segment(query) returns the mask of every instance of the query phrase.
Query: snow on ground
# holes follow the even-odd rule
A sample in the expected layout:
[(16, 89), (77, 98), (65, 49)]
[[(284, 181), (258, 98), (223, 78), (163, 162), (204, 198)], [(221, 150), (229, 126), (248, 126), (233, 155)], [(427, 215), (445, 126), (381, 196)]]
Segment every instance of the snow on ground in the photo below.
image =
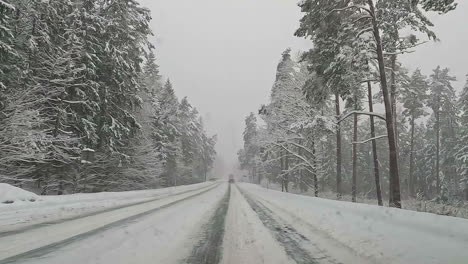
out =
[(39, 196), (33, 193), (29, 192), (17, 187), (12, 186), (8, 184), (2, 183), (0, 183), (0, 204), (16, 204), (25, 202), (27, 203), (34, 202), (39, 200)]
[(224, 249), (223, 254), (222, 264), (283, 264), (292, 263), (292, 260), (288, 258), (283, 247), (279, 245), (270, 232), (262, 223), (258, 218), (256, 214), (242, 196), (237, 188), (232, 185), (229, 207), (227, 214), (225, 234), (223, 244)]
[[(0, 233), (8, 232), (22, 229), (32, 225), (53, 222), (99, 212), (105, 210), (142, 202), (184, 192), (201, 188), (213, 184), (212, 182), (203, 183), (183, 186), (171, 187), (162, 189), (122, 192), (110, 192), (79, 194), (64, 195), (58, 196), (38, 196), (13, 186), (5, 184), (0, 184), (0, 195), (2, 190), (6, 190), (4, 197), (8, 197), (9, 193), (14, 193), (17, 200), (34, 198), (37, 202), (17, 202), (10, 204), (0, 203)], [(13, 192), (7, 190), (14, 190)]]
[[(430, 264), (435, 263), (466, 264), (468, 259), (468, 221), (464, 219), (391, 208), (384, 208), (370, 205), (330, 200), (298, 195), (265, 189), (259, 186), (244, 183), (239, 186), (253, 197), (270, 205), (277, 215), (289, 215), (290, 219), (296, 218), (298, 222), (306, 223), (316, 232), (318, 242), (323, 239), (334, 240), (343, 247), (348, 247), (360, 256), (367, 258), (376, 263), (395, 263)], [(340, 248), (336, 246), (337, 254), (341, 254)], [(295, 227), (300, 230), (299, 223), (295, 223)], [(333, 252), (333, 248), (329, 248), (328, 252)], [(321, 243), (325, 247), (328, 243)]]
[(227, 184), (221, 184), (213, 189), (191, 198), (161, 209), (152, 213), (131, 221), (123, 223), (88, 237), (78, 239), (72, 243), (60, 246), (40, 257), (21, 259), (12, 263), (57, 264), (76, 264), (80, 263), (99, 264), (158, 263), (164, 264), (181, 263), (191, 252), (198, 239), (199, 232), (205, 222), (211, 217), (214, 210), (227, 191)]
[[(468, 220), (426, 213), (325, 199), (280, 192), (245, 183), (231, 184), (229, 197), (227, 184), (218, 182), (138, 192), (90, 194), (40, 198), (40, 202), (2, 204), (0, 214), (0, 228), (10, 227), (16, 214), (6, 217), (10, 212), (17, 212), (21, 218), (32, 219), (27, 213), (43, 215), (48, 219), (62, 219), (54, 223), (38, 224), (41, 220), (30, 221), (25, 228), (11, 232), (0, 233), (0, 263), (70, 264), (87, 263), (95, 264), (144, 263), (197, 263), (205, 258), (218, 259), (217, 254), (222, 251), (221, 263), (226, 264), (281, 264), (304, 263), (334, 264), (338, 263), (381, 264), (391, 263), (400, 264), (466, 264), (468, 259)], [(113, 200), (122, 203), (130, 201), (145, 201), (130, 206), (103, 211), (89, 215), (78, 214), (78, 207), (88, 212), (99, 205), (105, 206)], [(74, 212), (64, 216), (80, 216), (64, 220), (57, 211), (61, 206)], [(220, 227), (225, 220), (224, 238)], [(230, 201), (226, 211), (227, 197)]]

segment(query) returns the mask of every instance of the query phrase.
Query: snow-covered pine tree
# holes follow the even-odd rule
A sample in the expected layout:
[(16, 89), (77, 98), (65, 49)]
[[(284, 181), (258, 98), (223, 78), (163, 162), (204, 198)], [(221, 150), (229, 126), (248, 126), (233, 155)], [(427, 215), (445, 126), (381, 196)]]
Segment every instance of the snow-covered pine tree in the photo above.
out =
[(257, 119), (254, 113), (250, 113), (245, 119), (245, 128), (243, 134), (243, 139), (244, 143), (243, 154), (241, 158), (240, 156), (240, 161), (241, 169), (247, 170), (249, 174), (249, 178), (250, 178), (252, 182), (256, 182), (255, 175), (255, 171), (258, 165), (256, 163), (256, 156), (259, 154), (258, 137)]
[(458, 107), (461, 113), (459, 130), (458, 135), (458, 143), (456, 149), (456, 155), (455, 155), (458, 164), (457, 169), (460, 179), (460, 188), (464, 193), (464, 197), (468, 202), (468, 77), (467, 81), (463, 89), (458, 102)]
[(12, 63), (12, 57), (17, 55), (14, 48), (14, 36), (11, 27), (11, 18), (15, 12), (15, 7), (4, 0), (1, 0), (0, 3), (0, 120), (2, 117), (1, 111), (5, 106), (7, 88), (10, 84), (10, 79), (14, 73), (14, 66)]
[[(97, 73), (98, 81), (102, 84), (99, 88), (100, 110), (96, 121), (99, 138), (97, 148), (103, 151), (119, 152), (119, 147), (125, 145), (125, 140), (129, 139), (140, 127), (131, 111), (141, 104), (141, 98), (137, 97), (140, 86), (138, 78), (141, 71), (142, 55), (144, 50), (151, 47), (148, 38), (152, 33), (149, 27), (150, 11), (140, 5), (136, 0), (113, 0), (99, 2), (99, 14), (103, 20), (103, 26), (100, 41), (104, 44), (104, 48), (99, 55), (100, 61)], [(123, 152), (122, 159), (126, 159)]]
[(180, 146), (178, 141), (180, 133), (178, 123), (178, 111), (179, 103), (172, 86), (172, 82), (168, 79), (156, 99), (157, 101), (157, 109), (153, 119), (154, 125), (157, 129), (154, 133), (154, 139), (157, 143), (157, 148), (161, 155), (161, 159), (164, 165), (164, 171), (162, 175), (164, 186), (172, 186), (176, 180), (177, 166), (177, 156), (180, 151)]
[[(453, 185), (456, 175), (454, 175), (454, 162), (453, 158), (454, 145), (454, 141), (456, 125), (457, 110), (456, 105), (456, 94), (451, 82), (455, 81), (455, 77), (450, 76), (448, 68), (442, 69), (438, 66), (430, 77), (430, 96), (428, 102), (434, 113), (435, 121), (434, 130), (435, 128), (436, 162), (435, 172), (436, 182), (436, 193), (439, 195), (443, 187), (441, 182), (444, 178), (446, 185)], [(450, 186), (445, 186), (446, 188)]]
[(415, 189), (418, 179), (414, 177), (415, 148), (414, 144), (415, 138), (416, 120), (428, 114), (427, 113), (424, 108), (427, 97), (428, 86), (427, 77), (423, 75), (419, 69), (418, 69), (413, 72), (407, 85), (401, 87), (401, 96), (404, 109), (403, 114), (404, 117), (409, 120), (410, 126), (410, 146), (409, 154), (410, 152), (409, 167), (409, 194), (414, 198), (416, 194)]

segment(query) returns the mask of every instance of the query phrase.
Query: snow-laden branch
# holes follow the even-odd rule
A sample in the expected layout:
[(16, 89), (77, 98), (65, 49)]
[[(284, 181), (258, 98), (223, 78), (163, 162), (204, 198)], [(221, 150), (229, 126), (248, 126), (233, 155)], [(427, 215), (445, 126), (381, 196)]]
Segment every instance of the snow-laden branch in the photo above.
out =
[(343, 11), (353, 8), (360, 10), (363, 10), (367, 12), (371, 17), (372, 15), (372, 14), (371, 10), (363, 6), (357, 5), (350, 5), (343, 8), (336, 8), (331, 11), (327, 16), (334, 12)]
[(299, 159), (303, 161), (305, 163), (312, 168), (314, 168), (315, 167), (311, 164), (310, 163), (307, 159), (296, 153), (295, 153), (289, 149), (282, 145), (277, 143), (272, 143), (272, 144), (277, 146), (283, 149), (293, 156), (294, 156)]
[(366, 79), (361, 81), (360, 82), (360, 83), (375, 82), (380, 82), (380, 80), (378, 79)]
[(403, 54), (414, 53), (414, 50), (409, 50), (415, 48), (428, 42), (429, 41), (423, 41), (418, 43), (417, 43), (411, 46), (406, 47), (402, 47), (400, 44), (397, 48), (396, 46), (396, 49), (400, 49), (400, 51), (396, 52), (384, 52), (385, 57), (386, 56), (397, 55)]
[(367, 32), (369, 32), (373, 31), (373, 27), (368, 27), (366, 28), (365, 28), (359, 31), (356, 35), (356, 37), (359, 37), (363, 34)]
[(373, 112), (361, 111), (351, 111), (340, 118), (337, 122), (338, 123), (340, 123), (350, 116), (355, 114), (359, 115), (363, 115), (374, 116), (381, 119), (385, 121), (386, 119), (386, 117), (382, 114), (377, 113)]
[(350, 144), (363, 144), (369, 142), (373, 140), (376, 140), (382, 138), (388, 137), (388, 135), (382, 135), (378, 136), (371, 138), (368, 139), (363, 141), (353, 142)]
[(364, 19), (372, 19), (372, 16), (368, 15), (363, 15), (365, 16), (362, 16), (358, 18), (353, 21), (352, 20), (352, 24), (354, 24)]

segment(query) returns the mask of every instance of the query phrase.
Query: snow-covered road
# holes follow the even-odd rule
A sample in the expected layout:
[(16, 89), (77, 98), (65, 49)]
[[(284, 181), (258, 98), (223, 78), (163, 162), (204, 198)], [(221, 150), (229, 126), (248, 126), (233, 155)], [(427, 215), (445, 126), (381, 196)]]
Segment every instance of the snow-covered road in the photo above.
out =
[[(100, 194), (103, 205), (96, 211), (99, 198), (78, 202), (79, 198), (61, 198), (74, 200), (80, 206), (66, 207), (75, 212), (60, 216), (50, 208), (46, 210), (53, 221), (32, 221), (21, 206), (16, 206), (19, 218), (29, 218), (12, 231), (12, 217), (6, 217), (4, 210), (0, 214), (0, 230), (9, 230), (0, 234), (0, 263), (68, 264), (89, 263), (97, 264), (140, 263), (249, 264), (266, 263), (270, 264), (311, 263), (405, 263), (418, 264), (443, 263), (468, 264), (468, 220), (367, 205), (333, 201), (272, 191), (250, 184), (230, 184), (218, 182), (172, 188), (170, 192), (161, 190), (132, 193), (113, 194), (119, 196), (127, 196), (127, 203), (108, 203), (109, 195)], [(9, 213), (15, 212), (14, 207), (2, 205), (0, 209), (9, 208)], [(47, 207), (38, 203), (26, 207)], [(52, 208), (57, 207), (58, 200)]]

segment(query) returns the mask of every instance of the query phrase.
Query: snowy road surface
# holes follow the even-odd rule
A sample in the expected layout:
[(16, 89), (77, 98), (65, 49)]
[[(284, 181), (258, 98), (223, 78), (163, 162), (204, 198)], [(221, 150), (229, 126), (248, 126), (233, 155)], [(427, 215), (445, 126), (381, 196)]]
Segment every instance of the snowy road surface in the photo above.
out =
[[(272, 191), (250, 184), (230, 184), (220, 182), (178, 187), (162, 190), (107, 194), (76, 196), (57, 198), (52, 202), (47, 199), (26, 205), (0, 205), (0, 263), (68, 264), (89, 263), (124, 264), (154, 263), (161, 264), (182, 263), (209, 264), (213, 263), (238, 264), (254, 264), (259, 263), (280, 264), (351, 263), (399, 263), (424, 264), (439, 263), (468, 264), (468, 220), (374, 206), (327, 200)], [(40, 212), (43, 220), (27, 215)], [(66, 208), (65, 213), (59, 213), (61, 208)]]

